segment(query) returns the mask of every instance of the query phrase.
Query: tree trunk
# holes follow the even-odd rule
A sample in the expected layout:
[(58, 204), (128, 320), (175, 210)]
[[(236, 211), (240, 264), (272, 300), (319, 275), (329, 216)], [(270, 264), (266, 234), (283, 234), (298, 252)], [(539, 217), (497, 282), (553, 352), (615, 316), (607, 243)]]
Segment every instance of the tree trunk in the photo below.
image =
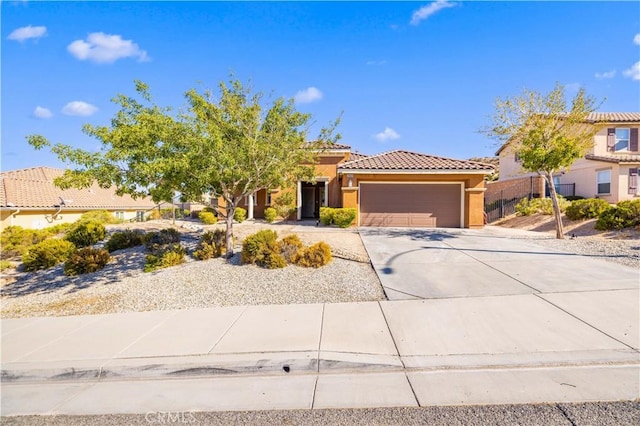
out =
[(564, 235), (563, 226), (560, 208), (557, 197), (557, 194), (554, 182), (552, 173), (545, 173), (544, 176), (547, 183), (549, 187), (550, 193), (550, 197), (552, 201), (555, 221), (556, 229), (556, 239), (563, 239)]
[(235, 210), (235, 206), (233, 203), (227, 202), (226, 209), (226, 230), (225, 234), (226, 254), (226, 258), (229, 259), (233, 256), (233, 223)]

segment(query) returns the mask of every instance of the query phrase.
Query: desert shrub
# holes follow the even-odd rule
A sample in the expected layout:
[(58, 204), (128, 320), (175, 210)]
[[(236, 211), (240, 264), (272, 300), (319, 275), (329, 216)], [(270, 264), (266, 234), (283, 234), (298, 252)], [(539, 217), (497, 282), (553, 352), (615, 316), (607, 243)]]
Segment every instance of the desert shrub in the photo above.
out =
[(161, 219), (161, 212), (156, 209), (152, 209), (148, 214), (146, 218), (148, 220), (156, 220)]
[(59, 234), (68, 232), (70, 229), (74, 227), (74, 223), (61, 223), (50, 227), (45, 228), (44, 231), (45, 231), (52, 235), (57, 235)]
[(352, 224), (356, 217), (357, 211), (355, 208), (337, 208), (339, 209), (334, 209), (333, 214), (333, 223), (337, 225), (338, 227), (343, 228), (347, 228)]
[(9, 258), (22, 255), (26, 249), (46, 239), (50, 234), (44, 230), (40, 230), (26, 229), (19, 226), (8, 226), (0, 234), (0, 245), (2, 249), (2, 258)]
[(277, 216), (277, 212), (275, 208), (271, 207), (267, 207), (264, 212), (265, 220), (269, 223), (270, 223), (274, 222)]
[(49, 268), (66, 261), (76, 249), (75, 245), (70, 241), (59, 239), (47, 239), (27, 249), (22, 258), (23, 266), (25, 271), (34, 271)]
[(234, 220), (239, 223), (241, 223), (245, 220), (247, 216), (247, 212), (244, 208), (238, 207), (235, 209), (234, 216)]
[(294, 263), (295, 256), (296, 256), (300, 249), (302, 249), (303, 245), (298, 236), (294, 234), (285, 237), (277, 243), (279, 253), (280, 253), (287, 263)]
[(573, 201), (571, 203), (566, 209), (565, 213), (568, 218), (572, 220), (578, 220), (598, 217), (605, 211), (611, 208), (611, 206), (606, 200), (595, 198), (591, 198), (589, 199), (584, 199)]
[(0, 260), (0, 272), (2, 272), (6, 270), (14, 267), (14, 264), (11, 262), (7, 260)]
[(122, 222), (115, 218), (115, 217), (112, 213), (105, 210), (94, 210), (96, 211), (91, 211), (83, 213), (80, 218), (77, 222), (98, 222), (104, 224), (113, 224)]
[(65, 235), (65, 239), (73, 243), (78, 248), (90, 246), (104, 239), (106, 235), (106, 231), (103, 223), (95, 221), (80, 221), (73, 226)]
[(152, 251), (156, 250), (160, 247), (171, 244), (175, 243), (179, 243), (180, 239), (180, 233), (174, 228), (167, 228), (159, 231), (147, 233), (143, 238), (143, 242), (145, 246), (148, 251)]
[(104, 268), (110, 259), (110, 256), (108, 251), (104, 249), (96, 249), (89, 247), (85, 247), (74, 252), (64, 264), (64, 271), (65, 275), (71, 276), (95, 272)]
[(322, 224), (327, 226), (332, 224), (333, 222), (333, 214), (335, 209), (328, 207), (320, 207), (319, 219)]
[(270, 230), (262, 230), (249, 236), (244, 240), (241, 258), (243, 263), (249, 263), (268, 268), (282, 267), (286, 266), (286, 261), (279, 251), (277, 240), (277, 232)]
[(317, 268), (328, 264), (332, 258), (331, 250), (328, 244), (324, 242), (319, 242), (299, 251), (294, 260), (297, 265), (305, 267), (312, 267)]
[(214, 231), (210, 231), (203, 234), (200, 241), (193, 254), (194, 257), (199, 260), (206, 260), (215, 257), (219, 257), (226, 253), (225, 232), (224, 230), (219, 229)]
[(582, 200), (586, 198), (582, 196), (577, 196), (573, 195), (575, 196), (566, 196), (564, 197), (567, 201), (571, 201)]
[(133, 230), (126, 230), (122, 231), (113, 233), (105, 245), (105, 249), (109, 252), (111, 252), (128, 248), (138, 246), (143, 244), (143, 234), (137, 231)]
[(155, 248), (151, 253), (146, 255), (145, 261), (144, 272), (149, 272), (164, 268), (181, 264), (185, 262), (185, 256), (186, 252), (184, 248), (181, 244), (176, 243), (174, 244), (168, 244), (161, 246)]
[(611, 207), (600, 215), (595, 226), (597, 230), (608, 230), (621, 229), (640, 225), (640, 199), (634, 200), (627, 200), (619, 202), (615, 207)]
[(207, 225), (212, 225), (217, 223), (217, 218), (214, 213), (203, 211), (202, 211), (198, 214), (198, 219), (199, 217), (200, 221)]
[(274, 208), (275, 208), (278, 216), (285, 220), (286, 220), (293, 214), (297, 211), (295, 203), (295, 196), (294, 192), (290, 191), (286, 191), (281, 193), (278, 197), (275, 197), (272, 203)]
[[(523, 216), (528, 216), (534, 214), (553, 215), (553, 206), (551, 198), (534, 198), (530, 200), (524, 198), (516, 204), (515, 209), (517, 214)], [(570, 203), (561, 196), (558, 196), (558, 201), (561, 213), (565, 210)]]

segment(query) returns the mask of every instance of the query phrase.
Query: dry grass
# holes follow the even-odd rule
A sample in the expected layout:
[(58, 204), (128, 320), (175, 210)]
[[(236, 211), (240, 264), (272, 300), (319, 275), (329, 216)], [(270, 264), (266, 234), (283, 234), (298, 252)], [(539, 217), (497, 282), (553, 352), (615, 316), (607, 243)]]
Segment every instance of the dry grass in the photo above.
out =
[(30, 304), (23, 307), (19, 305), (6, 309), (3, 306), (2, 313), (2, 317), (7, 318), (14, 318), (26, 316), (32, 317), (37, 316), (80, 315), (87, 315), (104, 313), (118, 304), (121, 298), (118, 294), (108, 294), (103, 296), (86, 296), (82, 295), (76, 296), (62, 297), (58, 300), (46, 304), (36, 305)]

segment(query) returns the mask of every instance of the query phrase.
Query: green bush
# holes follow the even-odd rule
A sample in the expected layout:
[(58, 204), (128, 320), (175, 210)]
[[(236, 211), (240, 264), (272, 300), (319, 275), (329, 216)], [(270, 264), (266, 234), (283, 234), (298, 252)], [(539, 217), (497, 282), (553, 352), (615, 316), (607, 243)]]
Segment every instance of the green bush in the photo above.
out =
[(68, 232), (70, 229), (74, 227), (74, 223), (62, 223), (46, 228), (43, 230), (53, 235), (57, 235), (59, 234)]
[(333, 223), (337, 225), (338, 227), (342, 228), (346, 228), (350, 226), (356, 218), (357, 212), (356, 208), (337, 208), (339, 209), (334, 209), (333, 214)]
[(38, 230), (26, 229), (19, 226), (8, 226), (0, 234), (0, 243), (2, 258), (9, 258), (22, 255), (28, 248), (45, 240), (45, 239), (51, 235), (45, 230)]
[(295, 258), (298, 253), (303, 247), (303, 245), (298, 236), (294, 234), (285, 237), (277, 243), (279, 253), (280, 253), (287, 263), (294, 263)]
[(8, 269), (14, 268), (14, 264), (11, 262), (7, 260), (0, 260), (0, 272), (3, 272)]
[(319, 218), (320, 221), (323, 225), (328, 226), (332, 224), (333, 222), (333, 214), (335, 209), (328, 207), (320, 207), (320, 211)]
[(143, 238), (143, 242), (145, 246), (148, 251), (152, 251), (156, 250), (160, 247), (171, 244), (179, 243), (180, 239), (180, 235), (179, 231), (174, 228), (167, 228), (159, 231), (147, 233)]
[(571, 201), (582, 200), (586, 198), (582, 196), (567, 196), (564, 198), (568, 201)]
[(141, 245), (143, 244), (143, 234), (137, 231), (133, 230), (123, 230), (125, 231), (117, 232), (113, 233), (105, 245), (105, 249), (109, 252), (111, 252)]
[[(247, 237), (244, 241), (241, 256), (242, 262), (246, 264), (254, 264), (267, 268), (282, 267), (286, 266), (286, 262), (279, 252), (277, 241), (277, 232), (270, 230), (262, 230)], [(281, 264), (284, 260), (284, 265)]]
[(198, 215), (200, 221), (207, 225), (211, 225), (216, 224), (218, 220), (214, 213), (203, 211), (201, 211)]
[(595, 228), (599, 230), (608, 230), (621, 229), (640, 225), (640, 199), (634, 200), (627, 200), (619, 202), (615, 207), (612, 207), (602, 213), (599, 217), (596, 223)]
[(597, 198), (592, 198), (590, 199), (584, 199), (573, 201), (571, 203), (566, 209), (565, 214), (569, 219), (574, 220), (586, 219), (599, 217), (603, 212), (611, 208), (611, 205), (605, 200)]
[(268, 223), (272, 223), (276, 220), (277, 214), (277, 213), (276, 209), (272, 207), (269, 207), (265, 209), (264, 213), (265, 219)]
[(69, 230), (65, 236), (66, 240), (71, 242), (78, 248), (90, 246), (104, 239), (106, 235), (106, 231), (103, 223), (95, 221), (82, 221), (77, 223), (74, 227)]
[(22, 258), (23, 266), (25, 271), (34, 271), (42, 269), (47, 269), (65, 261), (75, 252), (76, 248), (72, 242), (60, 239), (47, 239), (27, 249)]
[(312, 267), (317, 268), (328, 264), (332, 259), (331, 249), (330, 249), (329, 245), (324, 242), (319, 242), (299, 251), (294, 260), (297, 265), (305, 267)]
[(280, 193), (279, 197), (274, 197), (273, 203), (273, 207), (276, 209), (277, 215), (286, 221), (292, 215), (298, 210), (295, 204), (295, 193), (292, 191), (285, 191)]
[(224, 255), (226, 252), (225, 231), (220, 229), (207, 232), (203, 234), (200, 241), (193, 254), (194, 257), (199, 260), (204, 260)]
[[(515, 206), (516, 214), (523, 216), (528, 216), (534, 214), (553, 215), (553, 206), (551, 198), (534, 198), (530, 200), (524, 198)], [(561, 212), (564, 212), (570, 203), (561, 196), (558, 196), (558, 202)]]
[(157, 248), (151, 253), (146, 255), (145, 261), (144, 272), (149, 272), (164, 268), (178, 265), (185, 262), (185, 256), (186, 252), (184, 248), (181, 244), (168, 244)]
[(234, 220), (239, 223), (241, 223), (245, 220), (247, 216), (247, 212), (244, 208), (238, 207), (235, 209), (234, 216)]
[(64, 271), (65, 275), (72, 276), (95, 272), (104, 268), (110, 259), (110, 256), (108, 251), (104, 249), (96, 249), (89, 247), (85, 247), (74, 252), (64, 264)]
[(328, 226), (334, 224), (342, 228), (348, 227), (352, 224), (355, 219), (358, 211), (354, 208), (340, 208), (320, 207), (320, 222), (324, 225)]
[(120, 220), (116, 219), (112, 213), (105, 210), (96, 210), (94, 211), (90, 211), (82, 214), (80, 218), (77, 222), (98, 222), (104, 224), (113, 224), (121, 222)]

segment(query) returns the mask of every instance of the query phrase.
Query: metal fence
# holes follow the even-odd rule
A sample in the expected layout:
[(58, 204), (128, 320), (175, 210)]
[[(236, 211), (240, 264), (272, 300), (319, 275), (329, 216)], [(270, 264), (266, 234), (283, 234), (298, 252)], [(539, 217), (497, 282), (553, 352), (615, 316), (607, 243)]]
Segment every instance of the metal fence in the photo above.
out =
[[(556, 189), (556, 193), (564, 197), (573, 196), (575, 196), (575, 183), (570, 183), (568, 184), (557, 184), (555, 185)], [(550, 195), (550, 191), (548, 186), (547, 184), (545, 192), (545, 196), (549, 197)]]
[(539, 177), (532, 176), (524, 178), (501, 182), (497, 182), (492, 185), (488, 184), (485, 194), (485, 210), (486, 222), (490, 223), (515, 213), (515, 206), (523, 198), (531, 199), (540, 197), (538, 181)]

